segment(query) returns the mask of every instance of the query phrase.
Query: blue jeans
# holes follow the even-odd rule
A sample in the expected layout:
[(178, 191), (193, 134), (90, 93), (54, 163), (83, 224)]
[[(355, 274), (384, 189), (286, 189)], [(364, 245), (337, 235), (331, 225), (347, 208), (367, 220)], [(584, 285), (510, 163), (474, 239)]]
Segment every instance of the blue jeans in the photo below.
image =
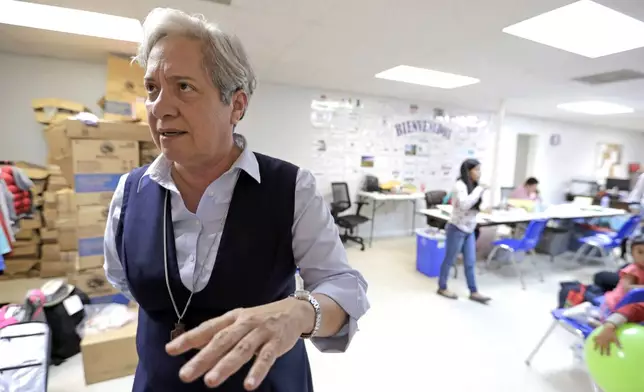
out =
[(475, 276), (476, 250), (476, 241), (474, 233), (467, 233), (462, 231), (452, 224), (446, 226), (446, 232), (445, 257), (442, 264), (439, 279), (439, 289), (443, 290), (447, 289), (447, 282), (450, 271), (458, 255), (462, 252), (463, 254), (465, 274), (468, 286), (471, 293), (476, 293), (477, 291)]

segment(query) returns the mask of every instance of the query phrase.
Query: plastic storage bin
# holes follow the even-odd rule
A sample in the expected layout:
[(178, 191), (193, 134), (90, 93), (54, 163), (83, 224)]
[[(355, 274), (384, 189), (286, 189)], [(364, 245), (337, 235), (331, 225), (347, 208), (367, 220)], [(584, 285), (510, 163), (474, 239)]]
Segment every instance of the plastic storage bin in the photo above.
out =
[(417, 243), (417, 255), (416, 266), (418, 271), (429, 277), (438, 277), (440, 273), (440, 269), (445, 255), (445, 235), (439, 232), (435, 229), (416, 229)]

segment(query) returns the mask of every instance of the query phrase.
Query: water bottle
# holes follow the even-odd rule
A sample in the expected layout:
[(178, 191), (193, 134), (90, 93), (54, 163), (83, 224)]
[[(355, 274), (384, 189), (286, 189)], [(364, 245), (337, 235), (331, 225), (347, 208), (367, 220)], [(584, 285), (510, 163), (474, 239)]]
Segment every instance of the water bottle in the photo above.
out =
[(607, 195), (605, 195), (601, 198), (600, 202), (600, 206), (604, 208), (609, 208), (610, 204), (610, 197)]

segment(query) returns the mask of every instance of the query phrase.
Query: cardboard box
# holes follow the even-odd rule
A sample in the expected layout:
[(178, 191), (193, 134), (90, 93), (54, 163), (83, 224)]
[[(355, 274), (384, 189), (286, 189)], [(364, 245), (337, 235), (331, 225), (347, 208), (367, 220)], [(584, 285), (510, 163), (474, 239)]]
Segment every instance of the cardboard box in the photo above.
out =
[(43, 210), (42, 214), (44, 222), (43, 221), (44, 227), (52, 228), (56, 228), (56, 221), (58, 216), (58, 212), (56, 208), (52, 207), (45, 207)]
[(61, 252), (60, 247), (57, 243), (55, 244), (45, 244), (41, 246), (41, 260), (54, 261), (61, 261)]
[(58, 243), (58, 232), (56, 229), (48, 228), (43, 228), (41, 229), (40, 230), (40, 235), (41, 241), (45, 244)]
[(84, 111), (89, 113), (89, 110), (83, 105), (79, 103), (67, 100), (56, 98), (44, 98), (40, 99), (36, 99), (32, 100), (32, 106), (37, 122), (44, 124), (49, 124), (53, 122), (59, 122)]
[(29, 241), (33, 239), (34, 237), (38, 236), (38, 231), (33, 229), (20, 229), (15, 235), (16, 240), (20, 240)]
[(121, 176), (139, 166), (139, 154), (138, 143), (133, 141), (103, 140), (89, 140), (73, 139), (72, 145), (74, 180), (74, 189), (77, 194), (77, 202), (87, 194), (94, 194), (93, 198), (102, 193), (109, 194), (114, 192)]
[(67, 179), (61, 175), (52, 175), (49, 179), (47, 186), (47, 190), (51, 192), (56, 192), (63, 189), (68, 189), (70, 186)]
[(43, 226), (42, 223), (42, 217), (39, 211), (36, 211), (32, 216), (32, 218), (25, 218), (20, 220), (19, 222), (20, 230), (34, 230), (39, 229)]
[(61, 261), (41, 261), (40, 266), (40, 278), (46, 278), (65, 277), (73, 271), (73, 266), (68, 263)]
[(111, 295), (117, 294), (119, 292), (107, 281), (103, 267), (90, 270), (75, 272), (70, 276), (69, 282), (80, 289), (82, 291), (86, 293), (91, 297)]
[(104, 239), (102, 235), (101, 237), (83, 238), (78, 238), (78, 251), (79, 255), (77, 267), (77, 270), (81, 271), (101, 267), (104, 262), (104, 252), (103, 247)]
[(61, 277), (65, 277), (74, 272), (77, 259), (77, 252), (61, 252), (59, 255), (59, 260), (57, 261), (42, 260), (40, 264), (40, 277), (44, 278)]
[(38, 242), (30, 241), (16, 241), (13, 243), (14, 247), (10, 255), (13, 258), (25, 258), (25, 257), (38, 259), (40, 254), (40, 246)]
[(36, 271), (40, 261), (36, 258), (12, 258), (6, 257), (4, 263), (5, 261), (5, 267), (4, 274), (9, 277), (20, 276), (24, 277), (29, 276), (32, 271)]
[[(50, 127), (49, 129), (54, 130), (63, 128), (62, 137), (68, 139), (114, 140), (133, 141), (140, 141), (147, 142), (152, 141), (150, 130), (148, 124), (134, 123), (125, 123), (105, 121), (100, 121), (95, 125), (88, 125), (82, 122), (74, 120), (69, 120), (64, 122), (57, 127)], [(60, 151), (64, 151), (66, 146), (63, 142), (58, 144)], [(62, 166), (60, 170), (64, 173)]]
[(58, 242), (61, 251), (74, 251), (78, 249), (77, 223), (77, 219), (76, 215), (73, 215), (69, 217), (60, 218), (57, 220)]
[(114, 55), (109, 55), (107, 62), (107, 73), (106, 94), (101, 103), (104, 111), (104, 118), (108, 120), (121, 121), (146, 120), (147, 116), (145, 105), (145, 100), (147, 96), (147, 91), (144, 84), (144, 77), (145, 71), (138, 64), (134, 63), (128, 58)]
[(106, 207), (110, 205), (113, 196), (113, 192), (102, 192), (98, 193), (79, 193), (74, 196), (78, 207), (85, 206), (99, 206)]
[(77, 211), (77, 207), (76, 194), (71, 189), (68, 188), (57, 191), (55, 194), (57, 209), (59, 216), (70, 215), (76, 215)]
[(146, 124), (134, 123), (123, 123), (100, 121), (95, 125), (88, 125), (76, 120), (67, 120), (60, 123), (52, 124), (45, 129), (45, 137), (48, 147), (48, 162), (52, 165), (58, 167), (62, 176), (66, 181), (67, 186), (74, 188), (74, 176), (73, 163), (72, 140), (77, 139), (105, 140), (140, 141), (150, 141), (151, 139), (149, 128)]
[(81, 343), (81, 349), (85, 379), (87, 385), (123, 377), (134, 374), (138, 363), (138, 357), (136, 349), (136, 343), (137, 323), (133, 322), (122, 327), (95, 334), (91, 334), (84, 337)]
[(140, 142), (140, 165), (144, 165), (152, 163), (157, 157), (160, 153), (159, 149), (155, 146), (154, 142)]

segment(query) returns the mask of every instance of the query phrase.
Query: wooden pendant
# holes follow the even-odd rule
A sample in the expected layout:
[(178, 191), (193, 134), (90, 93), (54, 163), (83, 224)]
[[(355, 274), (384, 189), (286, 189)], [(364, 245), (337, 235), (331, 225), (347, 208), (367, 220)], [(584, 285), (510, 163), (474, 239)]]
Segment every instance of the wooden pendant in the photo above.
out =
[(185, 330), (185, 326), (183, 323), (177, 322), (179, 323), (175, 323), (175, 327), (171, 332), (171, 336), (170, 334), (171, 340), (171, 341), (177, 338), (187, 331)]

